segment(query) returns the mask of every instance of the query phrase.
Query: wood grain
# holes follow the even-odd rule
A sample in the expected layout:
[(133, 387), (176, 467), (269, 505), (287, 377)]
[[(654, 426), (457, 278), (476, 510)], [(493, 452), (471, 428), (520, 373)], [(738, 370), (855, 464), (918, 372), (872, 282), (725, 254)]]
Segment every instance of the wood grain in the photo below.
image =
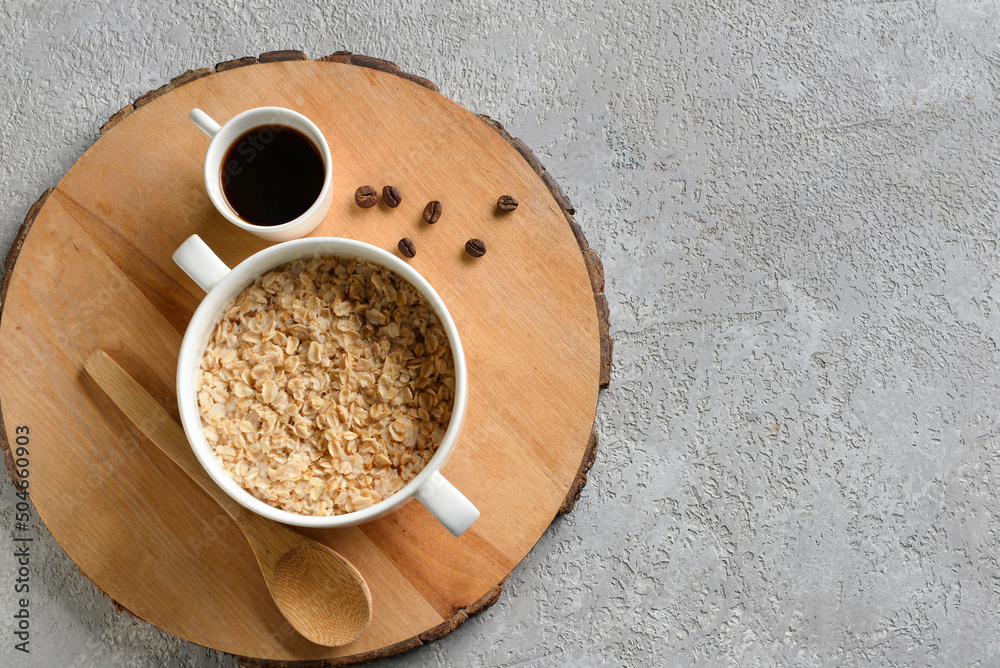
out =
[[(265, 662), (290, 660), (342, 664), (386, 656), (439, 638), (498, 597), (504, 580), (553, 520), (578, 495), (597, 444), (592, 430), (598, 387), (610, 373), (610, 341), (593, 259), (566, 198), (516, 141), (384, 60), (341, 54), (320, 61), (241, 59), (176, 79), (104, 124), (101, 138), (73, 167), (26, 224), (13, 271), (7, 269), (0, 334), (0, 395), (6, 438), (16, 425), (29, 424), (33, 433), (32, 501), (54, 536), (93, 582), (134, 614), (193, 642)], [(199, 233), (231, 266), (266, 245), (223, 221), (203, 193), (202, 160), (208, 141), (185, 117), (195, 105), (222, 121), (248, 107), (282, 105), (309, 115), (326, 135), (334, 155), (335, 202), (325, 222), (313, 234), (356, 238), (394, 251), (400, 236), (412, 237), (421, 251), (410, 262), (434, 284), (450, 308), (462, 335), (470, 370), (470, 402), (465, 431), (444, 473), (483, 511), (479, 521), (463, 538), (453, 538), (416, 503), (361, 528), (307, 532), (353, 561), (371, 585), (375, 613), (367, 633), (340, 651), (311, 645), (285, 625), (258, 576), (252, 554), (226, 514), (137, 432), (81, 373), (82, 362), (94, 347), (109, 350), (174, 417), (173, 373), (181, 334), (202, 294), (170, 261), (171, 252), (191, 233)], [(398, 185), (406, 198), (400, 207), (362, 210), (352, 202), (356, 186)], [(449, 214), (434, 226), (422, 223), (422, 207), (433, 198), (442, 201)], [(517, 211), (500, 219), (493, 210), (497, 196), (506, 192), (522, 202)], [(469, 237), (484, 238), (491, 252), (475, 261), (463, 253)]]

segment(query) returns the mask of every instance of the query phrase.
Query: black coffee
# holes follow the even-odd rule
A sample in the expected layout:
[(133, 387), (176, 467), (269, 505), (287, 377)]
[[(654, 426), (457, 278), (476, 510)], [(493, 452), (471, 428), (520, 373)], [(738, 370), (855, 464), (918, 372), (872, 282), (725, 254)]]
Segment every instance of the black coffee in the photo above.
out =
[(240, 136), (229, 148), (222, 163), (221, 174), (222, 190), (231, 207), (244, 220), (255, 225), (274, 226), (289, 222), (307, 211), (317, 199), (322, 189), (325, 171), (322, 157), (314, 143), (303, 133), (293, 128), (281, 125), (264, 125), (252, 129)]

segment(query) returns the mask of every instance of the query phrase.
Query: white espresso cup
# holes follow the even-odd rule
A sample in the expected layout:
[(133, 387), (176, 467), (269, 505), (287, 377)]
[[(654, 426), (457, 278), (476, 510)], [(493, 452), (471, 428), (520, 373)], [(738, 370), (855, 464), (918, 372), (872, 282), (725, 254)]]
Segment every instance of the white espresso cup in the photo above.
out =
[[(199, 109), (191, 109), (189, 117), (196, 126), (212, 139), (205, 156), (204, 173), (206, 190), (214, 206), (225, 218), (238, 227), (269, 241), (284, 241), (302, 237), (314, 230), (324, 219), (331, 205), (332, 199), (331, 177), (332, 171), (332, 159), (327, 141), (315, 124), (300, 113), (280, 107), (260, 107), (245, 111), (233, 117), (221, 125)], [(267, 125), (286, 126), (298, 131), (307, 137), (322, 157), (324, 170), (322, 187), (316, 199), (308, 209), (293, 219), (277, 225), (265, 225), (255, 224), (242, 218), (226, 198), (223, 187), (226, 166), (222, 164), (233, 144), (249, 131)]]
[[(467, 405), (468, 379), (465, 357), (455, 324), (443, 301), (427, 280), (408, 264), (384, 250), (362, 242), (342, 238), (316, 237), (280, 243), (258, 252), (230, 270), (197, 235), (192, 235), (173, 254), (174, 261), (207, 293), (190, 320), (182, 341), (177, 368), (177, 393), (180, 417), (186, 435), (197, 457), (215, 483), (237, 502), (260, 515), (285, 524), (307, 527), (345, 527), (371, 521), (397, 509), (414, 496), (454, 535), (459, 536), (479, 518), (479, 510), (439, 472), (453, 451), (461, 429)], [(451, 417), (443, 438), (434, 455), (414, 479), (393, 495), (365, 509), (335, 516), (312, 516), (285, 511), (256, 498), (237, 483), (216, 458), (204, 435), (197, 395), (198, 374), (209, 339), (224, 311), (245, 288), (272, 269), (295, 260), (322, 256), (335, 256), (365, 260), (387, 268), (408, 281), (423, 297), (437, 315), (448, 338), (455, 368), (455, 394)]]

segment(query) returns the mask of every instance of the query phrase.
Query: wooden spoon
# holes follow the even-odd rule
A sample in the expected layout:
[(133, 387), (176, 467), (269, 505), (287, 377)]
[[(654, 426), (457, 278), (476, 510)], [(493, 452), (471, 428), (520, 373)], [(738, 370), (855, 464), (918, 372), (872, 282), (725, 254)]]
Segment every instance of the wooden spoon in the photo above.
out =
[(137, 427), (221, 505), (241, 529), (252, 547), (268, 588), (279, 609), (292, 626), (307, 639), (317, 644), (334, 647), (346, 645), (361, 636), (371, 620), (372, 604), (369, 588), (360, 573), (340, 555), (328, 547), (304, 536), (283, 525), (252, 513), (225, 494), (208, 475), (193, 452), (181, 427), (158, 403), (105, 352), (97, 350), (86, 359), (85, 369)]

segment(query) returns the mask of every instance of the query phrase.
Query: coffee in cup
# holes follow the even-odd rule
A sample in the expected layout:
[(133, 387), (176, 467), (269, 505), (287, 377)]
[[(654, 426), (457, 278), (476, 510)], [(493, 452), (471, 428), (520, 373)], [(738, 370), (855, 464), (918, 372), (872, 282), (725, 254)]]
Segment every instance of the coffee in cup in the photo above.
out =
[(224, 156), (221, 168), (222, 189), (226, 200), (240, 218), (253, 225), (276, 226), (294, 220), (307, 211), (318, 198), (323, 186), (325, 169), (322, 154), (305, 134), (291, 127), (272, 124), (253, 128), (236, 139)]

